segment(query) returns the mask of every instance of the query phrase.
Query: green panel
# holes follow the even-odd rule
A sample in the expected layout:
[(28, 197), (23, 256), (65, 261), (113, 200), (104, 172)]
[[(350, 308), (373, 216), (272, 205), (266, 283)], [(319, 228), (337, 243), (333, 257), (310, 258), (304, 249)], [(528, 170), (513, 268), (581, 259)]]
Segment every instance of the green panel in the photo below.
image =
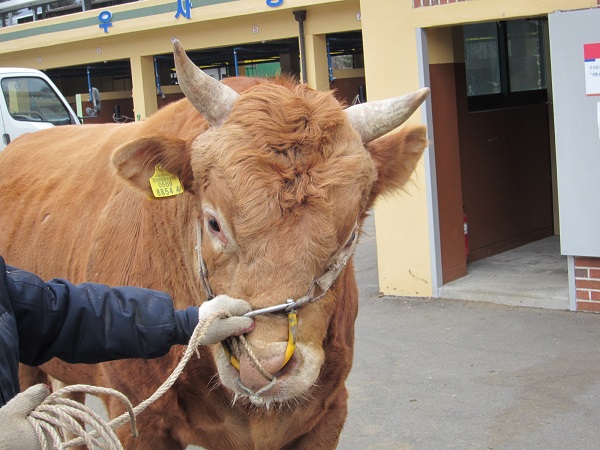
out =
[(268, 63), (260, 63), (245, 67), (245, 76), (262, 77), (275, 77), (280, 71), (280, 62), (270, 62)]

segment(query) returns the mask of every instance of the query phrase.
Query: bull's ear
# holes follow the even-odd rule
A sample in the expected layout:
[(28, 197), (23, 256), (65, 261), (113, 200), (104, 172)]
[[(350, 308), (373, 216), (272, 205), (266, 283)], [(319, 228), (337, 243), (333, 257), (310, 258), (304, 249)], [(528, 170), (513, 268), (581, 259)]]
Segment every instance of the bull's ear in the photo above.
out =
[(116, 174), (131, 184), (136, 188), (144, 192), (151, 199), (153, 195), (149, 179), (154, 175), (157, 165), (161, 165), (162, 169), (177, 176), (182, 184), (185, 191), (192, 191), (193, 175), (190, 163), (190, 152), (184, 140), (157, 135), (140, 138), (123, 144), (113, 151), (111, 161)]
[(400, 131), (386, 135), (369, 143), (367, 148), (375, 164), (378, 176), (372, 188), (369, 203), (369, 208), (372, 206), (378, 196), (403, 187), (411, 176), (428, 143), (425, 125), (405, 125)]

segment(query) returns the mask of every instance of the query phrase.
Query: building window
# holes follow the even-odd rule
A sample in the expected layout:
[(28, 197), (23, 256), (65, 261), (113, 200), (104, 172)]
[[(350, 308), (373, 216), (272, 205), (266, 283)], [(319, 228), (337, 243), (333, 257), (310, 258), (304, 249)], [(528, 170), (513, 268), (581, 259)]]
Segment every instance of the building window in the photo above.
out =
[(545, 22), (540, 19), (526, 19), (520, 20), (495, 22), (465, 25), (463, 29), (468, 104), (470, 111), (477, 111), (545, 102), (547, 101), (545, 48)]

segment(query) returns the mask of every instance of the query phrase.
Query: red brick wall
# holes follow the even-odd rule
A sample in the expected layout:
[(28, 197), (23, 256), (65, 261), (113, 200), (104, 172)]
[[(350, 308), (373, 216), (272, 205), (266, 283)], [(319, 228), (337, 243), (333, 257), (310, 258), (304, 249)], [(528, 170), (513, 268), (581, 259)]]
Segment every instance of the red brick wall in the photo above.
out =
[(577, 305), (577, 310), (585, 311), (600, 312), (600, 258), (575, 257), (575, 281)]
[[(431, 6), (440, 5), (459, 2), (462, 1), (468, 1), (466, 0), (413, 0), (413, 7), (415, 8)], [(600, 0), (597, 0), (599, 4), (600, 4)]]

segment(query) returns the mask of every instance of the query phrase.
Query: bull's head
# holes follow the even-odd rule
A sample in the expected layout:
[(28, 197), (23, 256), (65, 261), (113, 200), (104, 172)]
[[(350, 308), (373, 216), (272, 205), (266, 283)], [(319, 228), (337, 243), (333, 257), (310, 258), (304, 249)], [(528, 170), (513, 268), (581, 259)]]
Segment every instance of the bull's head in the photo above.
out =
[[(212, 126), (199, 128), (192, 139), (183, 139), (178, 136), (147, 136), (123, 145), (114, 152), (113, 161), (118, 173), (151, 196), (149, 180), (158, 162), (181, 179), (186, 189), (187, 205), (193, 205), (202, 236), (201, 259), (205, 262), (209, 285), (214, 293), (246, 299), (255, 310), (303, 298), (310, 300), (299, 309), (295, 349), (290, 352), (288, 318), (284, 312), (256, 316), (255, 329), (246, 336), (248, 346), (214, 346), (213, 350), (221, 382), (237, 396), (247, 396), (258, 402), (253, 393), (259, 392), (266, 403), (296, 400), (309, 396), (311, 387), (316, 383), (327, 355), (337, 359), (346, 354), (348, 372), (353, 342), (353, 326), (357, 308), (357, 288), (350, 263), (331, 285), (314, 285), (335, 263), (344, 265), (344, 256), (351, 252), (360, 224), (378, 196), (403, 186), (410, 176), (426, 145), (425, 127), (405, 127), (397, 133), (387, 134), (405, 121), (427, 97), (429, 90), (423, 89), (400, 98), (356, 105), (344, 110), (330, 92), (320, 92), (287, 80), (257, 83), (241, 93), (205, 74), (190, 61), (178, 41), (174, 40), (174, 51), (179, 83), (187, 98)], [(195, 264), (195, 251), (192, 245), (186, 255), (188, 264)]]

